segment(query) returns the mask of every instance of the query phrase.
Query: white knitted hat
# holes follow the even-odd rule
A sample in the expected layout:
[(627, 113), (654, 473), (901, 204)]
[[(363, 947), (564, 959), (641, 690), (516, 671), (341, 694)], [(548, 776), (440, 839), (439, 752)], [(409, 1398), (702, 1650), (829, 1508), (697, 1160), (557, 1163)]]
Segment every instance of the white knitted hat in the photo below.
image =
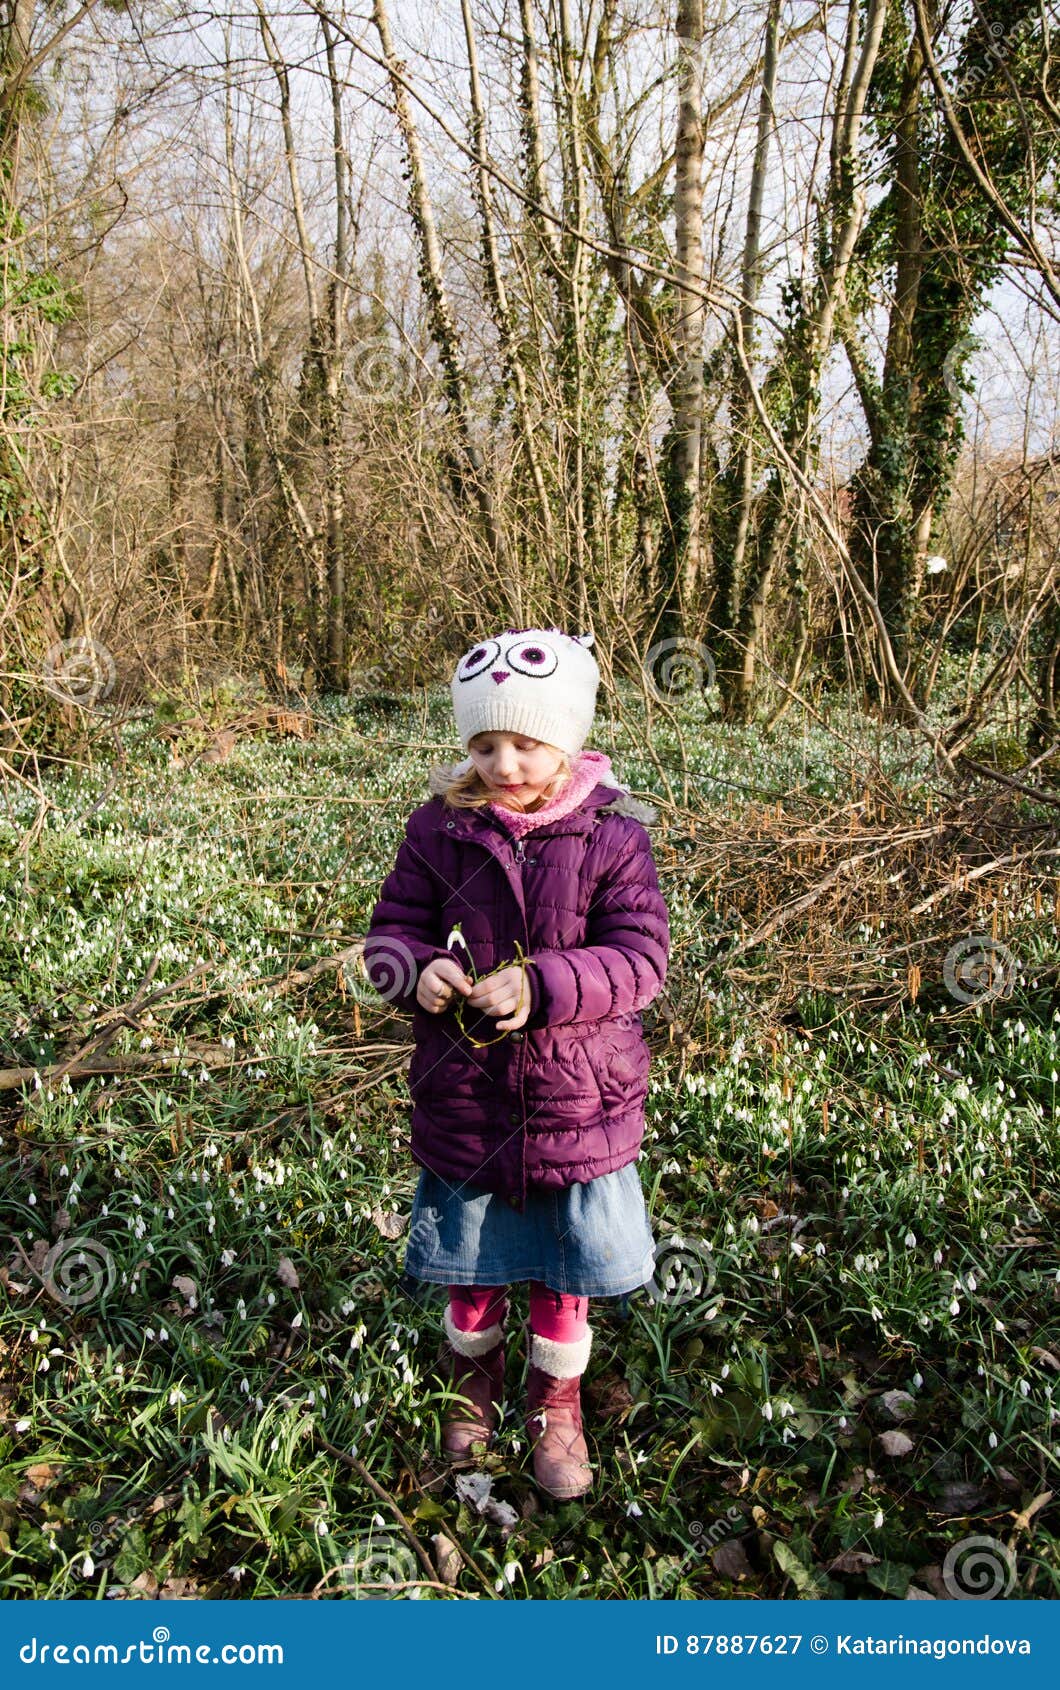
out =
[(590, 633), (574, 636), (552, 629), (509, 629), (479, 642), (460, 659), (451, 682), (453, 708), (460, 740), (465, 752), (475, 734), (490, 731), (521, 733), (576, 756), (582, 748), (592, 726), (600, 676), (596, 659), (589, 649), (595, 637)]

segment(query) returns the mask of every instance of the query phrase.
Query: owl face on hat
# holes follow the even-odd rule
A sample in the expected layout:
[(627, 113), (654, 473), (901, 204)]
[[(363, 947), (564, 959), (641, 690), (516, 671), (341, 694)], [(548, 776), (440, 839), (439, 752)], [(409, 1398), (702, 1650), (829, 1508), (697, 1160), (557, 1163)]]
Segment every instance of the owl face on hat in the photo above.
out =
[(570, 638), (555, 630), (549, 630), (548, 634), (534, 637), (532, 630), (510, 630), (500, 636), (482, 641), (461, 659), (456, 672), (456, 681), (463, 686), (484, 672), (488, 672), (492, 681), (499, 687), (514, 674), (543, 680), (558, 670), (560, 663), (557, 635), (561, 641)]
[(509, 629), (478, 642), (459, 660), (451, 684), (454, 711), (465, 752), (470, 739), (483, 731), (507, 731), (521, 733), (575, 754), (580, 750), (593, 719), (600, 670), (590, 649), (594, 635), (571, 636), (556, 628), (544, 629)]

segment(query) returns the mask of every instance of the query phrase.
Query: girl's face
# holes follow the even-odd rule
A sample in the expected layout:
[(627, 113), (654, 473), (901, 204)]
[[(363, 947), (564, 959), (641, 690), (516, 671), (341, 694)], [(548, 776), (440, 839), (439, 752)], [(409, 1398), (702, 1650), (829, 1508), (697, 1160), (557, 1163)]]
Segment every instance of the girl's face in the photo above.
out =
[(563, 754), (554, 747), (520, 734), (490, 731), (477, 734), (469, 743), (468, 751), (474, 765), (486, 785), (496, 790), (500, 802), (509, 802), (513, 808), (528, 809), (538, 802), (563, 762)]

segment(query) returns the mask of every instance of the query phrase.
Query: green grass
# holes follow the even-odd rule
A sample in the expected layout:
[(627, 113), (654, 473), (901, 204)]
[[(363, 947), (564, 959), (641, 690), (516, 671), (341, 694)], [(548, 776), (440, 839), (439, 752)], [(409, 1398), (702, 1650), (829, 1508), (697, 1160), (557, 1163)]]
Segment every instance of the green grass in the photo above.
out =
[[(378, 1485), (401, 1510), (427, 1557), (441, 1532), (464, 1551), (455, 1594), (483, 1599), (808, 1596), (903, 1597), (908, 1587), (943, 1595), (946, 1555), (974, 1536), (991, 1539), (1011, 1595), (1060, 1596), (1056, 1515), (1058, 1394), (1060, 1013), (1055, 1004), (1056, 921), (1015, 891), (1005, 908), (1007, 944), (1021, 962), (1011, 996), (958, 1015), (940, 988), (879, 1014), (806, 991), (770, 1043), (712, 958), (724, 954), (724, 922), (704, 916), (690, 867), (664, 868), (675, 960), (667, 992), (679, 1007), (704, 970), (711, 990), (710, 1044), (681, 1070), (661, 1019), (646, 1015), (656, 1053), (641, 1170), (669, 1290), (591, 1306), (597, 1336), (585, 1394), (596, 1490), (590, 1501), (551, 1506), (533, 1487), (518, 1415), (522, 1354), (510, 1360), (512, 1416), (488, 1465), (497, 1512), (481, 1514), (432, 1461), (446, 1395), (432, 1368), (440, 1337), (440, 1297), (404, 1295), (389, 1215), (407, 1216), (417, 1173), (402, 1145), (407, 1096), (394, 1022), (366, 988), (326, 972), (293, 991), (275, 983), (361, 934), (433, 758), (455, 750), (441, 690), (384, 719), (334, 700), (314, 741), (240, 744), (230, 763), (173, 772), (146, 724), (124, 729), (125, 771), (106, 763), (46, 782), (51, 805), (24, 858), (16, 849), (38, 813), (32, 793), (17, 793), (0, 822), (0, 1065), (42, 1069), (82, 1042), (103, 1010), (203, 971), (112, 1042), (112, 1053), (175, 1058), (166, 1069), (0, 1092), (0, 1214), (5, 1242), (0, 1441), (0, 1587), (7, 1596), (102, 1598), (171, 1592), (213, 1597), (354, 1594), (359, 1585), (428, 1577)], [(653, 721), (653, 748), (695, 812), (774, 794), (846, 792), (827, 731), (791, 724), (769, 745), (687, 706), (680, 719), (686, 764), (664, 717)], [(902, 791), (918, 792), (930, 762), (916, 740), (846, 714), (843, 736), (870, 748)], [(610, 745), (605, 719), (593, 739), (638, 790), (660, 790), (630, 703)]]

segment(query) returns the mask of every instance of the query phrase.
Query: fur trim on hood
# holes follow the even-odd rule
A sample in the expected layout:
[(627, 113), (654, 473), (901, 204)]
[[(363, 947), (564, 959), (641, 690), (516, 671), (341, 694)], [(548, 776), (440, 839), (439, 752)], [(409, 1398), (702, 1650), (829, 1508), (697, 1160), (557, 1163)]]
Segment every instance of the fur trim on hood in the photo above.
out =
[[(600, 783), (615, 787), (616, 798), (604, 807), (611, 812), (629, 816), (647, 826), (655, 822), (659, 815), (656, 807), (634, 798), (630, 790), (604, 775)], [(428, 789), (431, 796), (443, 795), (449, 785), (472, 766), (470, 757), (451, 764), (440, 764), (432, 766), (428, 773)]]

